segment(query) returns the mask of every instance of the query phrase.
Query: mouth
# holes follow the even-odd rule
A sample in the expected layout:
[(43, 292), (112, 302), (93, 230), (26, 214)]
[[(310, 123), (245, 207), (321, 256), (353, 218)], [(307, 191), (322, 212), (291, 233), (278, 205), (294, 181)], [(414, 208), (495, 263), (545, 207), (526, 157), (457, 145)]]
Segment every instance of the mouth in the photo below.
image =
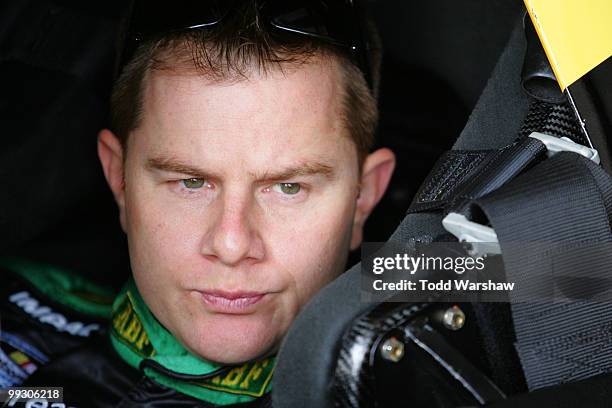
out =
[(248, 292), (243, 292), (239, 291), (235, 292), (215, 291), (200, 291), (201, 296), (206, 306), (212, 311), (217, 313), (234, 314), (247, 314), (253, 312), (257, 305), (266, 297), (266, 293)]

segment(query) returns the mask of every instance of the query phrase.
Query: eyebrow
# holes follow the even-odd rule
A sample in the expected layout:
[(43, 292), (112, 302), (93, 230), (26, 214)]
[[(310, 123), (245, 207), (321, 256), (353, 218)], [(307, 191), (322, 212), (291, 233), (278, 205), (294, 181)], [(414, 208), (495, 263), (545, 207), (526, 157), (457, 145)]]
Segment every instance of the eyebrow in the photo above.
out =
[(306, 162), (293, 166), (292, 166), (274, 173), (270, 171), (265, 172), (258, 177), (255, 178), (259, 180), (276, 181), (289, 180), (296, 177), (315, 176), (320, 175), (330, 180), (335, 177), (335, 171), (334, 167), (323, 162)]
[(149, 158), (146, 163), (146, 167), (151, 170), (179, 173), (189, 175), (195, 178), (202, 178), (206, 179), (211, 178), (211, 175), (199, 168), (170, 157), (156, 157), (152, 158)]
[[(288, 167), (279, 171), (266, 171), (260, 174), (249, 173), (258, 181), (276, 181), (289, 180), (296, 177), (315, 176), (320, 175), (330, 180), (335, 178), (336, 173), (335, 168), (331, 165), (322, 161), (316, 161), (312, 162), (303, 162), (293, 166)], [(219, 178), (209, 172), (174, 158), (161, 156), (148, 159), (146, 165), (148, 169), (185, 174), (195, 178), (212, 179)]]

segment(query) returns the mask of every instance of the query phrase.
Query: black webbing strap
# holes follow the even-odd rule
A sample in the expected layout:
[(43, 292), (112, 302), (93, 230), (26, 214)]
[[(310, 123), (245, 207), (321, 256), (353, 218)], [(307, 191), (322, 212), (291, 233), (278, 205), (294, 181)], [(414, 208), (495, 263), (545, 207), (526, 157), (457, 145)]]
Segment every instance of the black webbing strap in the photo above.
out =
[(612, 370), (612, 305), (609, 301), (612, 284), (610, 277), (612, 269), (612, 235), (609, 221), (612, 209), (612, 179), (596, 164), (574, 153), (562, 152), (530, 169), (499, 189), (474, 202), (485, 214), (495, 230), (499, 239), (508, 280), (516, 283), (516, 288), (510, 295), (512, 312), (517, 341), (515, 345), (530, 390), (586, 378)]
[[(590, 146), (577, 123), (574, 115), (567, 103), (553, 104), (534, 100), (531, 104), (517, 138), (513, 143), (500, 149), (480, 150), (453, 150), (445, 152), (438, 160), (417, 193), (407, 213), (412, 213), (437, 210), (451, 207), (455, 209), (457, 200), (477, 198), (506, 182), (529, 166), (544, 150), (543, 145), (527, 138), (534, 131), (557, 137), (567, 137), (579, 144)], [(479, 182), (481, 186), (474, 185)]]
[(525, 137), (510, 145), (499, 150), (479, 151), (449, 151), (439, 161), (427, 180), (422, 186), (408, 212), (418, 212), (449, 208), (460, 212), (461, 203), (480, 197), (496, 189), (519, 174), (537, 160), (545, 157), (546, 148), (538, 139)]
[(446, 152), (439, 158), (425, 181), (423, 182), (407, 212), (414, 213), (443, 209), (448, 203), (449, 199), (455, 195), (458, 187), (474, 174), (476, 169), (483, 163), (492, 159), (499, 152), (496, 150), (482, 150), (478, 151), (468, 150), (451, 150)]

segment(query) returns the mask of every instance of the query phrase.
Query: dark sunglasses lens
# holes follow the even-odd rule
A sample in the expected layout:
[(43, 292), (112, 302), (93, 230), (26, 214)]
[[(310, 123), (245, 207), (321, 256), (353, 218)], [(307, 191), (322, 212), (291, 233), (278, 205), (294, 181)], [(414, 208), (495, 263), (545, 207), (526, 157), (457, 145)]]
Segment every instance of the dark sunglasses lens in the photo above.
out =
[(200, 27), (204, 27), (216, 24), (226, 16), (232, 8), (234, 1), (230, 0), (178, 0), (173, 2), (170, 7), (160, 7), (157, 2), (143, 1), (136, 1), (134, 12), (134, 19), (132, 23), (132, 33), (139, 37), (146, 37), (155, 34), (184, 29)]
[(348, 47), (356, 45), (357, 41), (353, 10), (346, 0), (311, 1), (305, 0), (287, 0), (283, 1), (272, 1), (267, 3), (263, 11), (269, 17), (272, 25), (281, 30), (308, 35)]

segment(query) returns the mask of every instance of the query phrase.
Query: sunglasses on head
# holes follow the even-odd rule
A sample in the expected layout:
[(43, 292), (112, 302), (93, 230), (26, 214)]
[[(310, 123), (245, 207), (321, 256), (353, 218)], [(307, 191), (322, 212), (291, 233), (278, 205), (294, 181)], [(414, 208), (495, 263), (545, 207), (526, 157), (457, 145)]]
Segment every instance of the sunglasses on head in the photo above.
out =
[(183, 0), (172, 3), (172, 7), (160, 7), (157, 2), (149, 2), (142, 0), (136, 0), (132, 7), (132, 14), (125, 41), (118, 73), (130, 61), (139, 45), (145, 41), (168, 33), (205, 29), (221, 24), (237, 5), (246, 1), (254, 3), (263, 22), (279, 33), (306, 36), (342, 48), (361, 70), (369, 86), (373, 87), (370, 61), (368, 55), (369, 47), (361, 12), (354, 0)]

